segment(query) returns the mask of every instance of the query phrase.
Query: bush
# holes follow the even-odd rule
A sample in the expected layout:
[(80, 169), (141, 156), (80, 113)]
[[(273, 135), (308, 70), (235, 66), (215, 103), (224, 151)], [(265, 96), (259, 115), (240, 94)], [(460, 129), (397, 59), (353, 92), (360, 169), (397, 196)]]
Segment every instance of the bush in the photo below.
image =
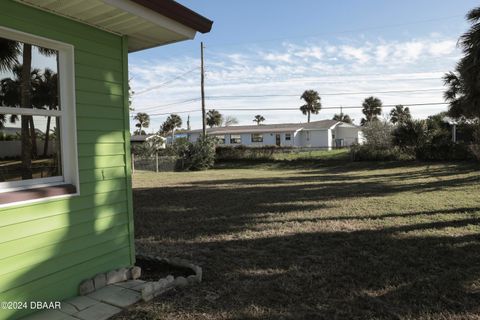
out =
[(350, 150), (351, 154), (351, 159), (354, 161), (398, 161), (413, 160), (416, 158), (414, 156), (398, 147), (382, 148), (369, 144), (361, 145), (356, 144), (352, 146)]
[(473, 159), (473, 155), (468, 145), (463, 143), (454, 143), (451, 141), (441, 141), (443, 142), (432, 143), (428, 143), (418, 146), (415, 151), (416, 157), (417, 159), (427, 161), (433, 161), (448, 160), (450, 161), (469, 160)]
[(273, 160), (275, 153), (292, 151), (294, 147), (279, 147), (274, 145), (270, 146), (253, 147), (249, 147), (242, 145), (236, 146), (217, 146), (216, 151), (216, 159), (219, 160)]
[(195, 143), (188, 143), (188, 150), (181, 149), (180, 148), (181, 152), (186, 152), (183, 154), (184, 164), (184, 170), (205, 170), (213, 167), (215, 160), (215, 138), (209, 137), (200, 137)]
[(367, 144), (373, 148), (382, 149), (386, 149), (391, 147), (393, 142), (392, 139), (392, 126), (386, 121), (374, 120), (367, 123), (363, 128), (363, 133)]

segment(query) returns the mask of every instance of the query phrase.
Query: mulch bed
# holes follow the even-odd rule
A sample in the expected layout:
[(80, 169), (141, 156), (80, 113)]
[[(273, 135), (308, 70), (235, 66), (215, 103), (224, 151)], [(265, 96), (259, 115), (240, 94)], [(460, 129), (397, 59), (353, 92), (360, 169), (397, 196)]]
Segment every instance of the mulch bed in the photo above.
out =
[(142, 274), (141, 279), (147, 281), (158, 281), (159, 279), (167, 277), (169, 275), (173, 275), (175, 278), (179, 276), (187, 277), (190, 275), (195, 275), (195, 272), (189, 268), (174, 266), (164, 261), (160, 261), (153, 259), (147, 257), (137, 256), (136, 261), (136, 265), (142, 268)]

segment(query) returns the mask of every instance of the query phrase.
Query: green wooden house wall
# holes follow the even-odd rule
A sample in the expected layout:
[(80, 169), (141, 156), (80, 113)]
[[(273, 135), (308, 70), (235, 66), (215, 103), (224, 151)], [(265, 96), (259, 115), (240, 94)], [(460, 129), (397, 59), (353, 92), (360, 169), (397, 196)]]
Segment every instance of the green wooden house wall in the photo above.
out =
[[(9, 0), (1, 0), (0, 5), (0, 26), (17, 30), (74, 45), (75, 68), (76, 112), (79, 165), (80, 195), (60, 200), (45, 200), (31, 204), (15, 205), (0, 209), (0, 301), (37, 301), (60, 300), (76, 295), (81, 281), (98, 273), (134, 264), (133, 224), (130, 168), (128, 104), (127, 40), (119, 36)], [(0, 319), (14, 319), (25, 315), (29, 310), (4, 310), (0, 311)]]

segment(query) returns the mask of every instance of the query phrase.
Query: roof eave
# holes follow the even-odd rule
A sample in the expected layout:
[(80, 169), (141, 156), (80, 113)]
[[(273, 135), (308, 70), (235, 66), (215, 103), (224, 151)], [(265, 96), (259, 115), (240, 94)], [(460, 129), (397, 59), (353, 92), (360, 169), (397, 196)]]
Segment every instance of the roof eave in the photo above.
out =
[(213, 24), (213, 21), (176, 2), (172, 0), (153, 1), (151, 0), (130, 0), (151, 10), (163, 15), (176, 21), (197, 31), (202, 33), (206, 33), (210, 32)]

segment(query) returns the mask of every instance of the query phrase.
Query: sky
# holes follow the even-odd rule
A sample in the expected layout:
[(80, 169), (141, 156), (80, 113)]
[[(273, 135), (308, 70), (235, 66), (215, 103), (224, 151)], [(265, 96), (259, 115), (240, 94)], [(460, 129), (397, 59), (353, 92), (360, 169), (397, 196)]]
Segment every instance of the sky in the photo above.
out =
[(329, 119), (341, 110), (352, 117), (358, 125), (363, 115), (359, 107), (365, 98), (372, 95), (381, 99), (384, 104), (383, 113), (386, 118), (392, 106), (397, 104), (412, 105), (410, 109), (414, 118), (423, 118), (448, 109), (444, 102), (442, 76), (454, 68), (461, 55), (457, 43), (459, 36), (467, 30), (469, 25), (465, 20), (465, 14), (478, 4), (472, 0), (405, 0), (401, 1), (363, 0), (322, 1), (316, 0), (248, 0), (236, 1), (214, 0), (182, 0), (178, 2), (215, 21), (209, 34), (197, 34), (196, 39), (129, 54), (129, 63), (131, 86), (134, 91), (132, 116), (138, 112), (147, 112), (151, 117), (151, 125), (146, 132), (156, 132), (170, 113), (177, 113), (182, 117), (185, 128), (188, 115), (192, 129), (201, 128), (200, 75), (200, 41), (205, 43), (205, 81), (206, 109), (218, 109), (222, 114), (236, 117), (241, 125), (253, 124), (253, 117), (259, 113), (266, 118), (265, 124), (293, 122), (306, 122), (306, 117), (297, 109), (302, 105), (301, 94), (309, 88), (319, 92), (323, 109), (311, 121)]

